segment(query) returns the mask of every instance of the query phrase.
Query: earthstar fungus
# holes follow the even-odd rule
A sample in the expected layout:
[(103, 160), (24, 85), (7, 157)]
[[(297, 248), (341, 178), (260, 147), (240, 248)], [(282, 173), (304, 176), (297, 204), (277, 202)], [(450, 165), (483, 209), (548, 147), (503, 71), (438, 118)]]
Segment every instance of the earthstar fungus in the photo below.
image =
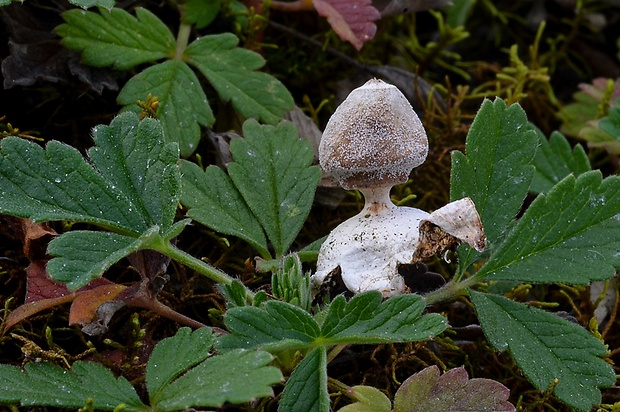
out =
[(430, 214), (417, 208), (395, 206), (390, 199), (390, 190), (393, 185), (406, 182), (412, 169), (422, 164), (428, 154), (428, 140), (423, 125), (404, 95), (394, 86), (377, 79), (371, 79), (364, 85), (352, 91), (345, 101), (337, 108), (327, 124), (319, 146), (319, 161), (325, 172), (331, 173), (344, 189), (359, 189), (365, 197), (365, 206), (360, 213), (341, 224), (332, 231), (320, 249), (316, 273), (311, 277), (315, 293), (330, 274), (338, 270), (348, 290), (354, 293), (377, 290), (387, 297), (410, 292), (398, 270), (400, 265), (414, 264), (464, 241), (480, 252), (485, 249), (486, 240), (480, 219), (471, 199), (467, 198), (452, 202)]

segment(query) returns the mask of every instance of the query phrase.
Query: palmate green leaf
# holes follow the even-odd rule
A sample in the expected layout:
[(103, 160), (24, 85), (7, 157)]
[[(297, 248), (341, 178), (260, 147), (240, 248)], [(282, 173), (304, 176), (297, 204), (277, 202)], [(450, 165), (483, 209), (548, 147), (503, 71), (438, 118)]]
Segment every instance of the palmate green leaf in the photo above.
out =
[(125, 411), (148, 411), (148, 407), (142, 403), (131, 384), (123, 377), (115, 378), (111, 371), (96, 363), (75, 361), (70, 372), (50, 363), (28, 363), (23, 371), (16, 367), (7, 365), (0, 365), (0, 403), (19, 403), (24, 406), (49, 406), (69, 408), (79, 408), (84, 406), (90, 397), (93, 401), (93, 405), (96, 410), (113, 410), (121, 404), (125, 406)]
[(124, 70), (145, 62), (152, 62), (163, 58), (175, 56), (175, 41), (174, 37), (166, 25), (151, 12), (143, 8), (136, 8), (136, 17), (121, 9), (114, 8), (110, 11), (102, 10), (98, 13), (79, 10), (70, 10), (62, 14), (65, 22), (56, 28), (56, 32), (63, 38), (61, 43), (68, 48), (81, 51), (83, 61), (94, 66), (111, 66), (117, 69)]
[(445, 318), (438, 314), (429, 314), (421, 315), (425, 307), (425, 302), (419, 295), (413, 294), (400, 295), (389, 299), (382, 303), (381, 293), (365, 293), (354, 296), (348, 303), (342, 294), (333, 300), (321, 326), (321, 340), (331, 344), (350, 343), (365, 343), (370, 344), (426, 340), (443, 332), (447, 326)]
[(194, 406), (205, 406), (218, 407), (226, 402), (235, 403), (248, 402), (259, 397), (274, 396), (271, 386), (282, 381), (282, 375), (278, 368), (267, 366), (274, 358), (268, 353), (261, 351), (234, 350), (225, 354), (211, 357), (189, 371), (161, 390), (157, 402), (157, 410), (164, 411), (179, 411)]
[(146, 383), (149, 394), (151, 405), (157, 405), (162, 391), (178, 376), (207, 358), (215, 340), (210, 328), (204, 327), (196, 330), (192, 332), (190, 328), (182, 327), (174, 336), (161, 340), (155, 347), (147, 365), (146, 374)]
[(223, 101), (231, 101), (233, 107), (246, 119), (255, 118), (266, 123), (274, 124), (281, 120), (285, 112), (293, 108), (294, 101), (287, 89), (275, 78), (265, 73), (253, 71), (265, 65), (264, 59), (258, 54), (249, 50), (237, 47), (239, 39), (231, 33), (205, 36), (189, 44), (184, 54), (188, 62), (196, 67), (209, 81)]
[[(178, 190), (177, 175), (174, 166), (175, 147), (164, 144), (161, 129), (154, 120), (140, 122), (134, 114), (119, 115), (109, 126), (100, 126), (94, 129), (93, 137), (99, 148), (94, 148), (89, 151), (96, 169), (87, 163), (78, 151), (67, 145), (54, 141), (49, 142), (44, 150), (35, 143), (12, 137), (2, 140), (0, 157), (0, 212), (40, 221), (51, 220), (64, 220), (85, 222), (116, 230), (122, 233), (138, 235), (154, 224), (170, 226), (173, 218), (169, 204), (176, 197), (169, 195)], [(162, 190), (167, 192), (165, 205), (160, 197)], [(153, 170), (145, 170), (152, 162)], [(173, 163), (164, 166), (165, 161)]]
[(568, 142), (560, 132), (553, 132), (548, 140), (547, 140), (540, 130), (536, 130), (538, 137), (538, 149), (533, 163), (536, 169), (529, 191), (536, 194), (547, 192), (556, 184), (571, 173), (576, 176), (587, 171), (591, 170), (589, 160), (582, 146), (578, 144), (572, 150)]
[(236, 236), (249, 243), (259, 251), (260, 255), (266, 258), (270, 256), (268, 251), (266, 238), (259, 222), (252, 212), (228, 175), (217, 166), (211, 165), (203, 172), (199, 166), (192, 162), (183, 161), (179, 164), (182, 175), (182, 191), (181, 202), (189, 208), (188, 215), (198, 222), (223, 234)]
[(168, 61), (149, 67), (130, 79), (123, 88), (117, 98), (117, 102), (122, 105), (126, 105), (125, 109), (139, 111), (136, 101), (145, 99), (149, 93), (157, 97), (159, 104), (156, 114), (164, 129), (166, 138), (172, 142), (178, 142), (181, 152), (181, 156), (186, 157), (194, 152), (200, 139), (200, 126), (209, 126), (213, 124), (215, 119), (199, 80), (187, 64), (179, 60), (168, 60)]
[(476, 276), (487, 279), (547, 283), (560, 282), (572, 284), (587, 284), (594, 280), (601, 280), (609, 278), (615, 274), (615, 268), (620, 267), (620, 177), (613, 176), (603, 179), (599, 171), (589, 171), (576, 178), (572, 175), (565, 178), (545, 195), (539, 195), (519, 220), (509, 235), (488, 261), (479, 271)]
[(319, 346), (310, 352), (295, 369), (287, 382), (278, 406), (278, 411), (328, 412), (330, 409), (330, 403), (327, 385), (327, 356), (325, 347)]
[(270, 300), (262, 307), (237, 307), (229, 308), (225, 315), (225, 323), (230, 333), (219, 338), (217, 346), (222, 350), (226, 349), (241, 348), (252, 349), (259, 348), (270, 351), (307, 348), (320, 336), (320, 327), (309, 313), (298, 307), (288, 303), (274, 300)]
[[(457, 200), (467, 196), (473, 200), (480, 215), (489, 244), (489, 249), (496, 247), (502, 240), (509, 225), (520, 209), (534, 174), (534, 168), (531, 164), (536, 152), (537, 142), (536, 133), (529, 128), (525, 113), (517, 103), (507, 107), (503, 100), (497, 99), (493, 102), (487, 100), (483, 103), (473, 122), (466, 141), (466, 155), (453, 151), (452, 159), (451, 190), (450, 194), (451, 200)], [(465, 270), (477, 257), (477, 252), (463, 244), (459, 249), (459, 263), (461, 270)]]
[(558, 378), (554, 393), (558, 398), (570, 406), (582, 410), (588, 410), (593, 406), (601, 402), (600, 387), (609, 387), (615, 383), (615, 374), (610, 364), (601, 359), (607, 352), (605, 345), (580, 326), (545, 311), (512, 301), (501, 296), (470, 291), (470, 295), (486, 337), (495, 348), (502, 351), (508, 349), (521, 370), (532, 384), (541, 390), (548, 390)]
[(234, 159), (228, 166), (230, 177), (265, 231), (275, 250), (277, 256), (282, 256), (293, 242), (306, 219), (312, 205), (315, 191), (321, 176), (319, 166), (311, 166), (313, 157), (312, 148), (306, 140), (300, 139), (294, 126), (290, 123), (283, 122), (276, 126), (262, 126), (250, 119), (243, 124), (244, 139), (236, 139), (231, 142), (230, 149)]
[(87, 151), (92, 165), (86, 162), (80, 153), (69, 146), (53, 141), (48, 143), (45, 150), (34, 143), (11, 137), (3, 140), (0, 155), (0, 212), (39, 221), (62, 220), (91, 223), (112, 230), (120, 234), (105, 234), (86, 232), (78, 232), (62, 235), (50, 244), (50, 253), (58, 253), (58, 260), (52, 259), (48, 264), (49, 274), (66, 282), (74, 289), (82, 286), (94, 277), (100, 276), (105, 269), (124, 256), (140, 248), (154, 237), (160, 236), (167, 240), (178, 233), (187, 222), (173, 223), (180, 190), (180, 176), (177, 168), (178, 150), (176, 144), (165, 143), (162, 130), (158, 122), (152, 119), (140, 121), (134, 113), (125, 113), (115, 118), (109, 126), (98, 126), (92, 132), (96, 146)]
[(341, 296), (335, 297), (321, 325), (305, 311), (293, 305), (278, 301), (269, 301), (262, 308), (254, 307), (238, 307), (229, 309), (225, 316), (225, 323), (231, 334), (221, 337), (219, 343), (219, 348), (260, 348), (268, 350), (302, 349), (317, 345), (384, 343), (426, 340), (446, 329), (446, 319), (437, 314), (422, 314), (424, 304), (420, 296), (411, 294), (393, 297), (382, 303), (380, 293), (372, 291), (357, 295), (348, 302)]

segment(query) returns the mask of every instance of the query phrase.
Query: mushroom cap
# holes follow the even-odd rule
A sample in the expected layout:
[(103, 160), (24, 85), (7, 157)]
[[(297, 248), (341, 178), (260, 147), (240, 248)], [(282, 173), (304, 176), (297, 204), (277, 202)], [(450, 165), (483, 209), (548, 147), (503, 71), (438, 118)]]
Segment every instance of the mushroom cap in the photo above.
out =
[(423, 126), (407, 99), (396, 87), (377, 79), (371, 79), (362, 86), (352, 91), (331, 117), (324, 131), (319, 148), (319, 160), (323, 169), (334, 176), (345, 189), (370, 188), (395, 185), (406, 181), (412, 169), (423, 163), (428, 153), (428, 140)]

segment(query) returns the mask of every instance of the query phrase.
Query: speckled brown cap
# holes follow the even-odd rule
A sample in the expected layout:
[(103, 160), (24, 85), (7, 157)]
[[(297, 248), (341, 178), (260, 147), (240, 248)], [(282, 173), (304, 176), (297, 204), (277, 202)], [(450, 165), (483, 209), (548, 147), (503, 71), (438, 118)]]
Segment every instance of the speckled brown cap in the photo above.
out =
[(324, 131), (319, 148), (319, 158), (322, 168), (333, 175), (345, 189), (371, 188), (385, 186), (392, 186), (406, 181), (412, 169), (423, 163), (428, 153), (428, 140), (423, 126), (410, 104), (401, 92), (394, 86), (377, 79), (371, 79), (362, 86), (352, 91), (331, 117)]

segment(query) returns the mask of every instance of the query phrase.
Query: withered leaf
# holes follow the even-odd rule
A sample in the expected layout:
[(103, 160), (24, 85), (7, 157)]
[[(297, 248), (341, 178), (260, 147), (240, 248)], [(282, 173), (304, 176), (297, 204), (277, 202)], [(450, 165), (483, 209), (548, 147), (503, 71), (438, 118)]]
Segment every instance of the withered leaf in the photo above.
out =
[(77, 324), (85, 327), (84, 331), (92, 335), (104, 333), (107, 329), (107, 325), (113, 315), (120, 307), (124, 306), (124, 302), (115, 300), (127, 287), (123, 285), (115, 284), (108, 284), (86, 291), (79, 293), (76, 297), (71, 306), (69, 321), (70, 326)]

